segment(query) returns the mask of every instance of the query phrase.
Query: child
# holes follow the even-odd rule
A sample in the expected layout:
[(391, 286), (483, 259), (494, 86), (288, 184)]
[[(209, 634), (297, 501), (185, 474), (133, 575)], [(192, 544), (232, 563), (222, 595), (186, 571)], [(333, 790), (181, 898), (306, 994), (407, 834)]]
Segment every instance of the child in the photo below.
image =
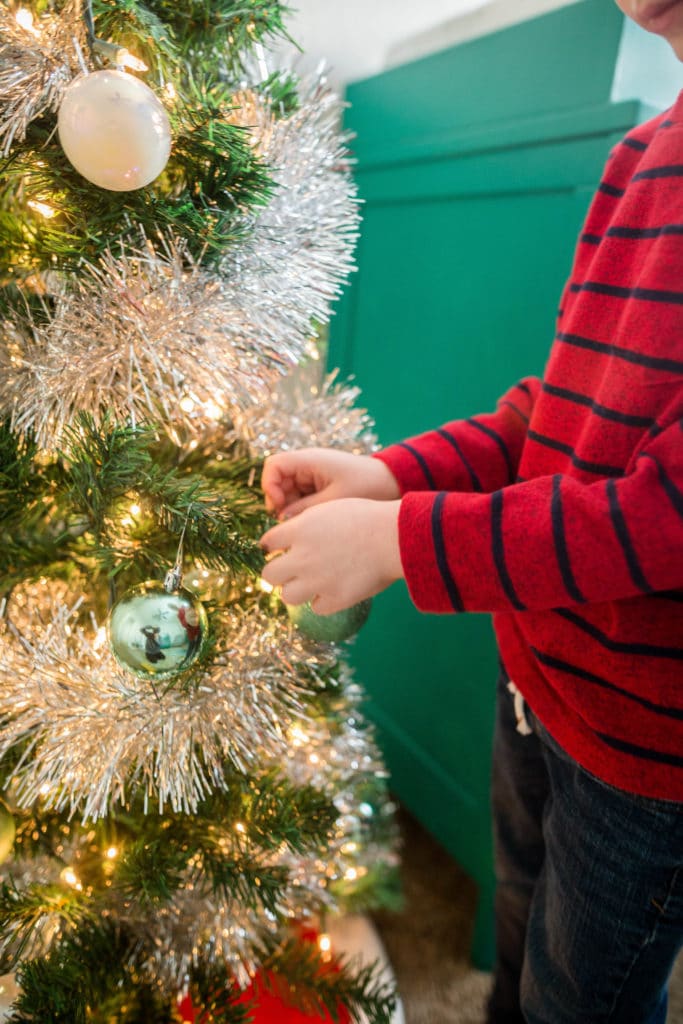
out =
[[(668, 976), (683, 939), (683, 127), (683, 92), (671, 110), (630, 132), (613, 150), (592, 203), (561, 304), (556, 336), (543, 381), (528, 377), (507, 391), (495, 413), (453, 423), (367, 457), (318, 449), (277, 454), (266, 461), (262, 481), (268, 507), (283, 521), (263, 535), (263, 547), (274, 554), (263, 574), (289, 604), (312, 600), (316, 612), (330, 614), (378, 592), (402, 576), (418, 609), (429, 612), (492, 611), (503, 665), (494, 742), (493, 799), (497, 882), (497, 956), (488, 1021), (536, 1024), (664, 1024)], [(683, 60), (683, 1), (616, 0), (643, 27), (664, 36)]]

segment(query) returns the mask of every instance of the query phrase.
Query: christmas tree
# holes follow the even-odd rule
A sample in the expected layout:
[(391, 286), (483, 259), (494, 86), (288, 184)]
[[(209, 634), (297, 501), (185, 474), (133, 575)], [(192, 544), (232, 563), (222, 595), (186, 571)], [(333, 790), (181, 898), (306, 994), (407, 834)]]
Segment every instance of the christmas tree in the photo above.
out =
[(382, 764), (339, 644), (368, 611), (355, 608), (331, 622), (300, 608), (292, 615), (259, 578), (264, 559), (257, 541), (269, 524), (259, 487), (261, 459), (282, 447), (321, 444), (368, 452), (374, 440), (354, 387), (291, 371), (316, 357), (316, 338), (351, 267), (358, 215), (337, 101), (320, 76), (309, 82), (268, 66), (268, 43), (286, 34), (280, 0), (37, 0), (30, 6), (0, 5), (0, 262), (0, 974), (14, 972), (20, 989), (9, 1016), (12, 1022), (162, 1024), (194, 1015), (204, 1024), (244, 1024), (259, 1017), (259, 992), (269, 991), (318, 1019), (390, 1022), (393, 996), (375, 970), (332, 960), (324, 934), (325, 914), (384, 900), (394, 889), (393, 825)]

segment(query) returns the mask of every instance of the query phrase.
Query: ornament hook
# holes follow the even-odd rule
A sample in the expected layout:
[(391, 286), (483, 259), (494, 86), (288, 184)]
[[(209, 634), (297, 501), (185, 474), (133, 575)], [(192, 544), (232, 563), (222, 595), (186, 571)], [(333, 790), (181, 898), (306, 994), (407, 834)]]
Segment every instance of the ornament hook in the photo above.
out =
[(164, 588), (166, 592), (170, 594), (178, 591), (181, 585), (183, 576), (183, 543), (189, 519), (191, 513), (192, 505), (189, 505), (180, 538), (174, 565), (166, 574), (164, 581)]

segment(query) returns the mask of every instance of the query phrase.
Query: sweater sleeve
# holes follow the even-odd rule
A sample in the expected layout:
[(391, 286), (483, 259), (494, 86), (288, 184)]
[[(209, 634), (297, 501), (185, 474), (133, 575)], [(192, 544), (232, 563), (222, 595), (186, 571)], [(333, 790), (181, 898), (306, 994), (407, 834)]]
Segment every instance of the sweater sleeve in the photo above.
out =
[(590, 602), (603, 602), (683, 587), (683, 419), (665, 429), (635, 456), (632, 470), (624, 476), (587, 484), (566, 475), (543, 476), (490, 493), (409, 493), (403, 497), (399, 515), (399, 538), (402, 562), (411, 597), (418, 608), (426, 612), (540, 610)]
[(463, 491), (487, 493), (514, 482), (531, 414), (541, 386), (538, 378), (525, 378), (508, 390), (498, 402), (496, 412), (454, 422), (386, 448), (375, 456), (386, 464), (397, 480), (402, 495), (412, 491)]

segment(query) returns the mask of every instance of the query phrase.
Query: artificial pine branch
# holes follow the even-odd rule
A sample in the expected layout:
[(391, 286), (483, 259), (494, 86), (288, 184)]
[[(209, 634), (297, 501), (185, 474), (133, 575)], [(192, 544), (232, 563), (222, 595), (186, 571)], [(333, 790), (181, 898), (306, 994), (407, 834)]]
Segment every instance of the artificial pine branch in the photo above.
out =
[(173, 31), (150, 7), (134, 0), (93, 0), (93, 11), (97, 35), (107, 40), (115, 40), (118, 45), (126, 48), (148, 66), (151, 80), (160, 83), (174, 81), (179, 74), (182, 56), (173, 35)]
[(266, 989), (275, 993), (284, 1001), (312, 1015), (327, 1012), (334, 1021), (339, 1021), (341, 1009), (345, 1009), (356, 1023), (365, 1020), (370, 1024), (391, 1024), (397, 998), (392, 988), (381, 975), (381, 969), (376, 965), (361, 966), (339, 959), (326, 963), (315, 945), (293, 937), (280, 944), (268, 937), (264, 943), (260, 982)]
[[(23, 280), (35, 272), (52, 269), (56, 262), (62, 271), (77, 270), (84, 258), (92, 261), (117, 243), (136, 249), (141, 229), (149, 240), (163, 252), (161, 237), (165, 231), (186, 242), (189, 253), (196, 259), (212, 264), (244, 233), (243, 210), (266, 201), (271, 188), (269, 175), (249, 144), (246, 131), (219, 119), (215, 110), (202, 114), (186, 107), (172, 116), (175, 135), (172, 154), (164, 172), (148, 187), (122, 193), (104, 190), (90, 183), (73, 168), (54, 135), (55, 118), (45, 117), (30, 124), (25, 140), (0, 165), (3, 183), (0, 192), (0, 281)], [(32, 202), (47, 203), (56, 213), (48, 220), (28, 204)], [(199, 181), (209, 190), (203, 194)]]
[(253, 1019), (253, 1005), (245, 1001), (224, 963), (209, 964), (194, 965), (190, 972), (189, 992), (194, 1006), (200, 1009), (200, 1024), (249, 1024)]
[(172, 28), (176, 38), (186, 54), (192, 54), (194, 61), (198, 56), (207, 61), (215, 61), (215, 51), (219, 49), (221, 58), (234, 74), (244, 67), (244, 58), (252, 52), (256, 44), (265, 42), (270, 37), (281, 37), (293, 42), (285, 29), (284, 19), (289, 10), (278, 0), (187, 0), (180, 6), (172, 0), (148, 0), (147, 7)]
[(88, 922), (92, 922), (92, 910), (80, 893), (59, 886), (33, 884), (20, 891), (13, 883), (3, 882), (0, 886), (0, 973), (6, 973), (14, 968), (23, 957), (30, 956), (35, 945), (39, 945), (48, 922), (65, 934), (82, 929)]
[[(140, 988), (150, 990), (139, 970), (139, 959), (142, 953), (137, 942), (124, 931), (104, 920), (84, 922), (78, 930), (63, 937), (50, 953), (43, 957), (25, 961), (18, 969), (17, 976), (21, 991), (13, 1006), (9, 1024), (90, 1024), (109, 1024), (113, 1021), (123, 1024), (126, 1003), (135, 1004)], [(159, 1015), (143, 1022), (145, 1024), (171, 1024), (179, 1019), (170, 1012), (170, 1000), (160, 997), (157, 1006)], [(99, 1016), (99, 1008), (106, 1007), (111, 1000), (120, 1010), (119, 1015)], [(129, 1018), (127, 1024), (143, 1024), (142, 1019)]]

